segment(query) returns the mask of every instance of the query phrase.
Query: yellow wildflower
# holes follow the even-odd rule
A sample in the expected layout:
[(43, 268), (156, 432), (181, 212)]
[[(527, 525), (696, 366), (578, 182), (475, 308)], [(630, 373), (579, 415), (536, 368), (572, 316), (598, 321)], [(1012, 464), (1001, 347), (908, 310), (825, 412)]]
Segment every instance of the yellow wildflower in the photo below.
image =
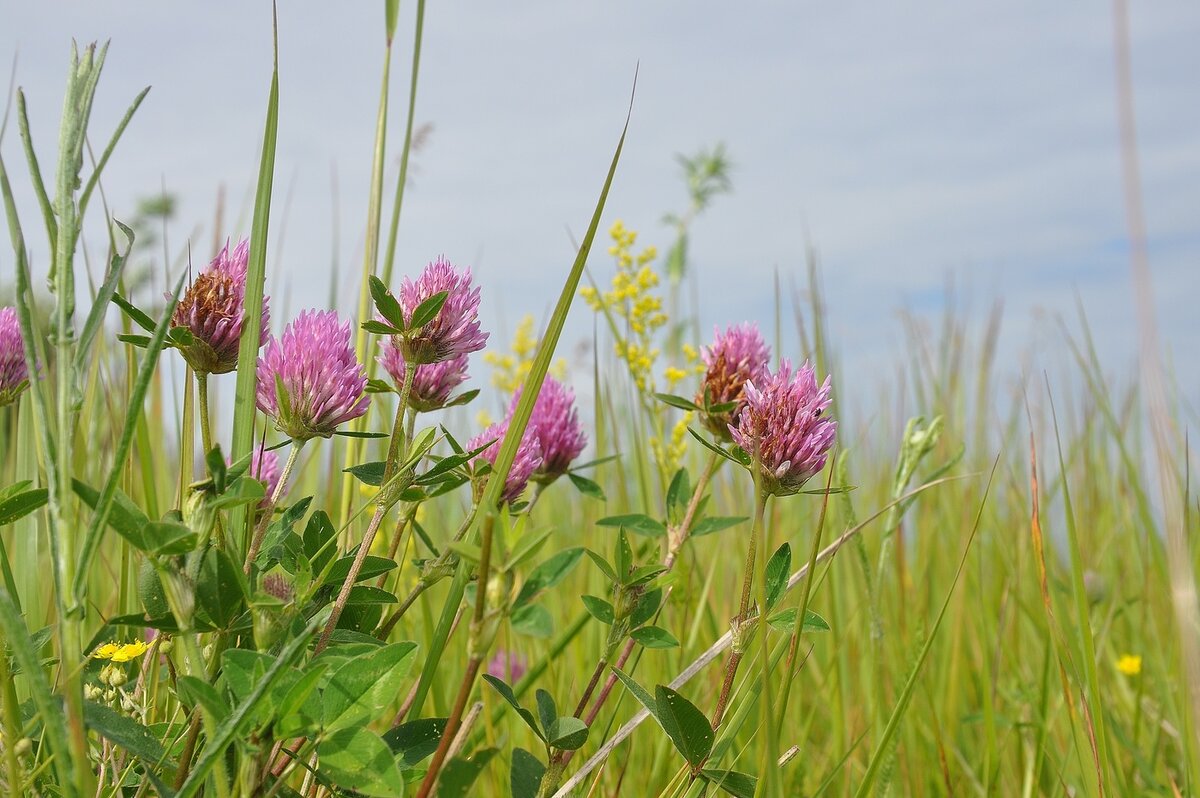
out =
[(120, 644), (113, 642), (109, 642), (98, 647), (92, 654), (93, 658), (109, 660), (119, 663), (127, 662), (140, 657), (148, 650), (149, 646), (145, 641), (136, 641), (132, 643)]
[(1119, 672), (1130, 677), (1139, 675), (1142, 668), (1142, 658), (1140, 655), (1126, 654), (1120, 657), (1116, 663), (1116, 667)]

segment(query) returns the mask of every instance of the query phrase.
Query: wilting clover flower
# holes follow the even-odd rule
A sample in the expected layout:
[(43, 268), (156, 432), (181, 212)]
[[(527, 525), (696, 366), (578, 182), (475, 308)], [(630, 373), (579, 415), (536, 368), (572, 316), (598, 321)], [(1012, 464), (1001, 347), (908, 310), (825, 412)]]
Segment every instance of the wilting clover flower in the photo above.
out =
[[(512, 465), (507, 476), (501, 496), (501, 502), (513, 502), (522, 494), (534, 473), (542, 464), (542, 450), (537, 438), (527, 430), (519, 445)], [(494, 467), (500, 448), (500, 444), (508, 430), (508, 419), (490, 426), (468, 443), (468, 450), (474, 450), (492, 441), (477, 457)]]
[[(587, 444), (587, 438), (580, 423), (575, 405), (573, 392), (552, 377), (546, 376), (535, 403), (527, 426), (526, 437), (533, 436), (537, 439), (544, 460), (532, 477), (535, 481), (545, 484), (552, 482), (568, 470), (573, 460), (580, 454)], [(519, 387), (512, 397), (508, 412), (509, 418), (513, 414), (523, 392)]]
[(271, 337), (257, 364), (257, 407), (273, 420), (280, 431), (296, 441), (303, 442), (315, 437), (330, 437), (339, 425), (366, 414), (370, 398), (364, 393), (367, 377), (350, 344), (350, 323), (340, 324), (336, 312), (304, 311), (290, 324), (279, 339)]
[(712, 346), (702, 347), (701, 356), (706, 368), (704, 379), (695, 401), (702, 408), (718, 408), (701, 414), (702, 423), (709, 431), (728, 441), (730, 425), (735, 425), (745, 403), (744, 385), (749, 381), (761, 382), (768, 373), (770, 353), (756, 325), (751, 322), (729, 327), (723, 332), (715, 328)]
[[(420, 365), (416, 367), (409, 397), (409, 405), (420, 412), (429, 412), (443, 408), (451, 401), (451, 393), (467, 379), (468, 356), (463, 354), (456, 357), (438, 362)], [(401, 388), (404, 382), (406, 365), (404, 356), (393, 340), (386, 339), (380, 344), (381, 352), (376, 361), (389, 373), (397, 388)]]
[[(192, 335), (192, 343), (178, 347), (183, 357), (196, 372), (203, 374), (218, 374), (230, 372), (236, 368), (242, 331), (245, 319), (244, 301), (249, 249), (249, 242), (244, 239), (230, 253), (228, 243), (191, 285), (177, 304), (171, 322), (172, 326), (186, 329)], [(264, 296), (259, 343), (260, 347), (267, 340), (269, 316), (268, 301)]]
[(0, 308), (0, 407), (13, 403), (29, 385), (29, 376), (25, 356), (24, 342), (19, 326), (15, 307)]
[(818, 388), (813, 367), (807, 362), (793, 374), (790, 364), (785, 360), (777, 371), (756, 382), (747, 382), (744, 389), (746, 405), (738, 417), (737, 425), (729, 428), (733, 439), (738, 445), (761, 463), (762, 489), (767, 493), (779, 496), (793, 494), (809, 479), (824, 467), (827, 454), (834, 441), (837, 423), (823, 414), (830, 404), (831, 381), (828, 377)]
[(472, 286), (471, 270), (460, 273), (443, 257), (427, 266), (416, 281), (405, 278), (401, 286), (399, 299), (406, 324), (411, 324), (414, 312), (421, 303), (443, 292), (447, 292), (447, 298), (435, 317), (417, 330), (402, 339), (407, 355), (418, 364), (429, 364), (448, 360), (483, 349), (489, 336), (481, 331), (478, 316), (481, 289)]

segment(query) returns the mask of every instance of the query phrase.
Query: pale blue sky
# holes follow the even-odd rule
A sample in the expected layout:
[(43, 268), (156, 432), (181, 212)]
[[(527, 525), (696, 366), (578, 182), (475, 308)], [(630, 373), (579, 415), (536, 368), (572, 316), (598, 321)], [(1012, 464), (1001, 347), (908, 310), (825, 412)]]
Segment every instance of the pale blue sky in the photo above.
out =
[[(659, 219), (685, 202), (673, 155), (724, 140), (735, 162), (733, 195), (719, 198), (694, 230), (693, 251), (705, 326), (758, 317), (771, 327), (773, 271), (801, 280), (806, 235), (821, 253), (834, 344), (843, 356), (841, 388), (870, 397), (903, 349), (898, 311), (906, 308), (936, 320), (948, 276), (980, 318), (997, 295), (1006, 301), (999, 369), (1008, 375), (1066, 366), (1052, 314), (1073, 313), (1074, 291), (1082, 296), (1109, 368), (1128, 374), (1136, 349), (1114, 110), (1111, 11), (1106, 3), (819, 3), (573, 2), (471, 3), (431, 1), (427, 13), (417, 121), (434, 125), (406, 199), (397, 269), (413, 273), (437, 254), (476, 267), (492, 328), (550, 307), (572, 255), (567, 230), (579, 233), (587, 221), (623, 120), (635, 64), (641, 70), (628, 143), (605, 219), (620, 217), (664, 250), (670, 239)], [(138, 89), (154, 85), (106, 174), (107, 197), (118, 219), (163, 183), (182, 200), (170, 243), (179, 249), (198, 224), (205, 249), (217, 187), (223, 183), (235, 208), (245, 203), (255, 175), (270, 64), (270, 6), (264, 2), (0, 2), (0, 59), (5, 77), (15, 51), (44, 163), (51, 157), (70, 40), (113, 39), (95, 113), (95, 136), (106, 135)], [(281, 110), (273, 232), (286, 223), (285, 244), (271, 253), (294, 309), (326, 302), (331, 254), (330, 165), (340, 174), (341, 264), (356, 290), (382, 54), (382, 3), (281, 2), (280, 7)], [(1193, 2), (1135, 3), (1132, 26), (1138, 128), (1159, 321), (1188, 399), (1200, 404), (1200, 328), (1194, 312), (1200, 286), (1200, 6)], [(405, 1), (393, 68), (392, 151), (401, 143), (414, 3)], [(36, 255), (45, 257), (27, 187), (21, 184), (25, 222)], [(574, 340), (590, 334), (590, 314), (580, 306), (570, 321)], [(2, 145), (14, 173), (24, 168), (14, 130)], [(611, 268), (599, 249), (590, 266), (603, 281)], [(12, 269), (4, 247), (0, 269)]]

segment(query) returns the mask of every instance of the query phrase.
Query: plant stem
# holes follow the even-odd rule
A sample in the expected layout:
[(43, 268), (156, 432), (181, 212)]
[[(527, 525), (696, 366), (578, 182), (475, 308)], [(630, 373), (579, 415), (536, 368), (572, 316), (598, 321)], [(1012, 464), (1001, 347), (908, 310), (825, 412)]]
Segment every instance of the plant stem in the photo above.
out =
[[(699, 505), (720, 462), (720, 456), (713, 452), (700, 475), (684, 514), (678, 525), (668, 530), (667, 551), (662, 562), (669, 572), (672, 568), (683, 545), (689, 538)], [(615, 686), (617, 681), (615, 674), (610, 672), (585, 720), (588, 727), (592, 725)], [(623, 668), (635, 649), (637, 643), (630, 637), (625, 643), (615, 663), (617, 669)], [(547, 775), (554, 774), (555, 779), (561, 778), (561, 774), (574, 755), (575, 751), (559, 751), (554, 758), (562, 764), (557, 771), (548, 771)], [(664, 592), (659, 612), (669, 598), (674, 585), (668, 585)], [(587, 692), (594, 690), (595, 685), (591, 684)], [(575, 717), (582, 717), (581, 712), (577, 711)]]
[(406, 452), (408, 442), (404, 433), (404, 420), (416, 371), (416, 365), (410, 356), (406, 361), (405, 373), (388, 449), (377, 507), (335, 601), (328, 621), (314, 650), (317, 655), (327, 647), (350, 595), (359, 573), (385, 515), (393, 503), (390, 493), (396, 489), (391, 485), (396, 469)]
[(249, 550), (244, 565), (244, 572), (249, 576), (253, 564), (258, 554), (270, 522), (273, 511), (286, 486), (299, 454), (306, 441), (294, 441), (287, 460), (278, 482), (270, 498), (268, 506), (262, 511), (262, 518), (256, 526)]
[(455, 702), (439, 744), (416, 798), (429, 798), (437, 782), (438, 775), (457, 732), (461, 719), (490, 640), (479, 640), (485, 618), (495, 513), (488, 512), (483, 521), (479, 572), (476, 585), (474, 610), (471, 622), (468, 663)]
[(5, 768), (7, 772), (7, 786), (13, 795), (23, 794), (22, 771), (16, 752), (17, 742), (22, 738), (23, 732), (19, 703), (9, 666), (8, 656), (4, 652), (8, 644), (0, 632), (0, 700), (3, 710), (0, 714), (4, 738)]
[(719, 727), (725, 711), (738, 667), (744, 655), (740, 645), (738, 629), (748, 619), (757, 551), (768, 495), (760, 489), (755, 520), (748, 545), (739, 611), (733, 620), (735, 642), (728, 660), (723, 683), (713, 715), (711, 724), (714, 731)]
[(212, 441), (209, 410), (208, 374), (203, 372), (196, 372), (198, 400), (198, 405), (203, 453), (205, 457), (212, 448)]

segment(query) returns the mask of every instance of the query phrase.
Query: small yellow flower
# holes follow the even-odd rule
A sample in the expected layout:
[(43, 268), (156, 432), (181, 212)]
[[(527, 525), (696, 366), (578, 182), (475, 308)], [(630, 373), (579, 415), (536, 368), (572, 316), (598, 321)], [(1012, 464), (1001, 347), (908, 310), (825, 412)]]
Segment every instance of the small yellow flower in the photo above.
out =
[(137, 641), (132, 643), (122, 644), (111, 642), (99, 646), (92, 654), (92, 658), (108, 660), (119, 663), (128, 662), (141, 656), (148, 650), (149, 646), (145, 641)]
[(1142, 668), (1142, 658), (1140, 655), (1126, 654), (1120, 657), (1116, 663), (1116, 667), (1119, 672), (1130, 677), (1139, 675)]
[(125, 662), (141, 657), (148, 650), (149, 646), (145, 641), (137, 641), (136, 642), (123, 645), (112, 655), (111, 660), (118, 663)]

